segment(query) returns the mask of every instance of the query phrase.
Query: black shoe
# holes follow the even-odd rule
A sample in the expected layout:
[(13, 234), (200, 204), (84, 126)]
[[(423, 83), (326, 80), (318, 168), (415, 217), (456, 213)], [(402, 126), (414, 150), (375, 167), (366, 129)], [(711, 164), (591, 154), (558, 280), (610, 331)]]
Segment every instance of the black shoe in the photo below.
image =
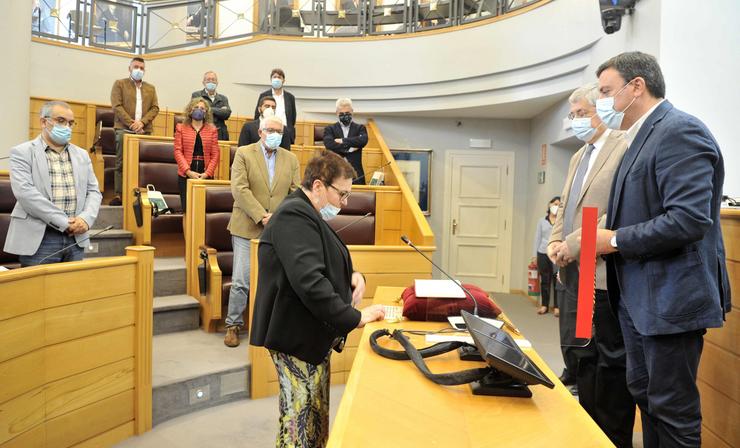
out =
[(577, 384), (576, 383), (576, 378), (568, 374), (567, 370), (564, 370), (559, 379), (565, 386), (569, 386)]
[(109, 203), (109, 205), (114, 206), (118, 206), (122, 205), (122, 201), (120, 197), (119, 196), (115, 196)]

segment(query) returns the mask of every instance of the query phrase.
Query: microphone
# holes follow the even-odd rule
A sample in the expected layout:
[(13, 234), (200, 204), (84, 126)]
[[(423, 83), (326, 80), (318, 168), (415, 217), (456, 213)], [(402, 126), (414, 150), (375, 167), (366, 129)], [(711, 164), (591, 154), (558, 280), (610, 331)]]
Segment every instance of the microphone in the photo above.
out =
[(406, 244), (414, 249), (418, 253), (421, 255), (443, 274), (456, 284), (473, 300), (474, 306), (473, 315), (477, 317), (478, 315), (478, 303), (476, 299), (470, 291), (465, 288), (462, 284), (458, 282), (449, 274), (437, 265), (419, 249), (412, 243), (406, 235), (402, 235), (401, 240)]
[(358, 223), (366, 218), (370, 216), (372, 216), (372, 212), (367, 213), (361, 217), (347, 224), (339, 229), (335, 230), (335, 233), (339, 234), (338, 233)]
[(53, 253), (48, 255), (40, 260), (38, 264), (42, 264), (45, 261), (51, 257), (63, 252), (76, 245), (80, 243), (88, 240), (92, 237), (94, 237), (112, 229), (113, 229), (114, 225), (110, 225), (105, 228), (91, 235), (90, 234), (85, 238), (78, 242), (77, 241), (74, 243), (64, 247), (61, 249)]
[[(363, 175), (353, 179), (353, 183), (356, 181), (363, 179), (366, 175), (368, 173), (364, 173)], [(384, 168), (392, 163), (392, 161), (388, 161), (388, 162), (378, 168), (379, 170)], [(373, 173), (375, 172), (374, 170)]]

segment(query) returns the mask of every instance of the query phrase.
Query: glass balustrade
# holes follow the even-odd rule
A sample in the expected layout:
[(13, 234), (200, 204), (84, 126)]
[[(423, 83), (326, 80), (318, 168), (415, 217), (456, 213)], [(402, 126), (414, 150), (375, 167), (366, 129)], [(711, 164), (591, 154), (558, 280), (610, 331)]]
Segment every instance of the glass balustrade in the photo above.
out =
[(31, 15), (33, 36), (87, 46), (91, 46), (137, 54), (151, 53), (186, 48), (196, 48), (238, 39), (247, 39), (260, 34), (311, 37), (328, 37), (382, 35), (419, 32), (455, 26), (499, 16), (543, 0), (34, 0)]

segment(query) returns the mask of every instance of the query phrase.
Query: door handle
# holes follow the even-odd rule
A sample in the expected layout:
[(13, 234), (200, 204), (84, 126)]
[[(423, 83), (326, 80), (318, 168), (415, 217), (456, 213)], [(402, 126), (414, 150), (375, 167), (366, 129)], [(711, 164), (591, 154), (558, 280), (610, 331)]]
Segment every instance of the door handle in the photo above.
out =
[(455, 235), (456, 233), (456, 228), (458, 224), (455, 218), (454, 220), (453, 218), (452, 223), (452, 234)]

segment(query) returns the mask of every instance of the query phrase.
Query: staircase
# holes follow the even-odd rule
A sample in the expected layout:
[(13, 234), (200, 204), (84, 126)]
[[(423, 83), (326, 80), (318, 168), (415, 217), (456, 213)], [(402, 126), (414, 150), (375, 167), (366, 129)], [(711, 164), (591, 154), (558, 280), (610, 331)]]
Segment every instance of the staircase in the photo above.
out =
[[(206, 333), (199, 329), (199, 304), (196, 299), (186, 294), (186, 271), (184, 257), (157, 257), (155, 250), (154, 271), (152, 382), (153, 386), (153, 425), (185, 414), (232, 401), (249, 398), (248, 377), (250, 372), (246, 342), (236, 348), (228, 348), (223, 345), (223, 333)], [(114, 228), (91, 239), (91, 250), (86, 250), (86, 257), (120, 256), (125, 254), (125, 247), (132, 244), (132, 233), (122, 229), (123, 212), (121, 206), (102, 206), (91, 234), (112, 224)]]

